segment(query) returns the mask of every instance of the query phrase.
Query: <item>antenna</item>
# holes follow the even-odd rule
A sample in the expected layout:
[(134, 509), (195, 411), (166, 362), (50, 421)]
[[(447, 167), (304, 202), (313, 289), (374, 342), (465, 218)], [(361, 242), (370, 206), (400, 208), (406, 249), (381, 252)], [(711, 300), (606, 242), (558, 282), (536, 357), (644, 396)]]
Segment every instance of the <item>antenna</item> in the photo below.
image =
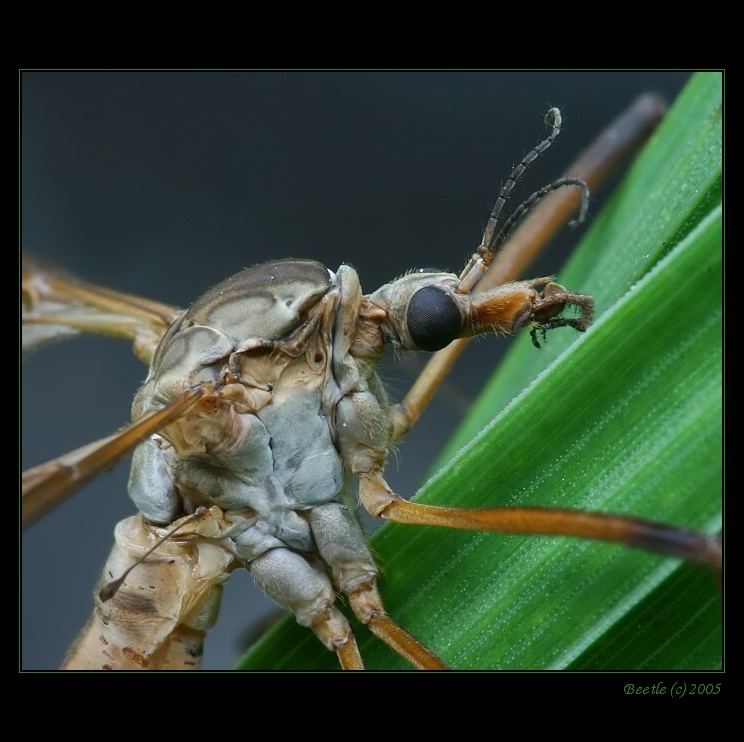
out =
[(565, 186), (576, 186), (582, 189), (582, 200), (579, 216), (570, 224), (574, 225), (583, 222), (588, 207), (589, 189), (584, 181), (574, 178), (566, 178), (558, 180), (534, 193), (518, 207), (499, 232), (495, 235), (500, 215), (512, 191), (531, 163), (550, 147), (561, 131), (562, 118), (558, 108), (551, 107), (545, 117), (545, 124), (551, 128), (549, 134), (524, 156), (518, 165), (514, 167), (509, 177), (502, 187), (491, 213), (482, 238), (481, 243), (460, 275), (460, 281), (456, 290), (459, 293), (467, 293), (476, 285), (491, 263), (495, 254), (510, 235), (519, 222), (535, 205), (552, 191)]

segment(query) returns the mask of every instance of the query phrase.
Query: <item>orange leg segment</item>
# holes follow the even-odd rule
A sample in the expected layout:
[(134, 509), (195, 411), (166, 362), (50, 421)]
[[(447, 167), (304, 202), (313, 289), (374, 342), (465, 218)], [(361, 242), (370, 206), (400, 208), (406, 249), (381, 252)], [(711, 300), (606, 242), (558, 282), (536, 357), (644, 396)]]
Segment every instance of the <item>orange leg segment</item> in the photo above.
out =
[(342, 670), (365, 670), (364, 665), (356, 642), (354, 636), (350, 634), (346, 642), (336, 648), (336, 653)]
[(446, 665), (420, 641), (397, 624), (386, 613), (379, 593), (374, 583), (369, 583), (347, 594), (350, 605), (357, 618), (368, 626), (371, 632), (415, 667), (422, 670), (439, 670), (448, 669)]
[(392, 492), (380, 474), (375, 472), (361, 476), (359, 493), (362, 504), (372, 515), (402, 524), (435, 526), (468, 530), (526, 534), (561, 535), (618, 542), (720, 569), (722, 557), (721, 544), (718, 538), (648, 520), (601, 513), (539, 507), (466, 509), (427, 505), (407, 501)]

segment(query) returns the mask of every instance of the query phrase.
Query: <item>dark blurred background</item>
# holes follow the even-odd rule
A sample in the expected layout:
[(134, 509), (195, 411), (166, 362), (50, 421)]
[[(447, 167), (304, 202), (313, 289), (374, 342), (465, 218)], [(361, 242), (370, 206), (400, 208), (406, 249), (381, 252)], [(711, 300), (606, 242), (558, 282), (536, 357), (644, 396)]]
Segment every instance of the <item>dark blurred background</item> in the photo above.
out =
[[(226, 276), (259, 261), (288, 256), (315, 258), (334, 269), (343, 262), (353, 264), (369, 292), (412, 266), (459, 270), (479, 239), (492, 203), (513, 164), (543, 136), (543, 114), (553, 104), (563, 111), (564, 129), (554, 148), (533, 166), (514, 203), (559, 175), (584, 145), (641, 92), (653, 89), (672, 101), (690, 75), (678, 72), (128, 72), (23, 71), (20, 75), (21, 105), (22, 248), (94, 282), (184, 306)], [(22, 668), (54, 670), (91, 611), (91, 589), (110, 549), (114, 523), (134, 511), (126, 496), (127, 464), (121, 464), (33, 526), (23, 537)], [(110, 433), (128, 421), (130, 400), (146, 373), (125, 342), (85, 336), (51, 346), (31, 356), (23, 365), (22, 408), (23, 467), (34, 465)], [(388, 464), (388, 480), (400, 493), (413, 494), (440, 449), (509, 344), (493, 338), (472, 347), (421, 423), (401, 444), (398, 458)], [(275, 606), (256, 589), (245, 571), (235, 573), (227, 586), (221, 618), (207, 641), (206, 668), (231, 668), (250, 637), (275, 614)], [(382, 373), (392, 396), (400, 399), (426, 358), (411, 354), (400, 363), (387, 362)], [(530, 275), (556, 273), (583, 231), (565, 230)], [(598, 213), (607, 190), (593, 196), (589, 220)]]

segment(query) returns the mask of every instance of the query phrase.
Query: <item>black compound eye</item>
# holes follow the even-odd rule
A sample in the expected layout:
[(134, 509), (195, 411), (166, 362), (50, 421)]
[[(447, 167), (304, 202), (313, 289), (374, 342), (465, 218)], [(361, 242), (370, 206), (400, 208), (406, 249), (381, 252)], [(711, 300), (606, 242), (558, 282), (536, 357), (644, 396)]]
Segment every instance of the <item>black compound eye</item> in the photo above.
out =
[(409, 334), (418, 348), (428, 351), (434, 351), (442, 349), (459, 335), (462, 327), (462, 316), (454, 300), (438, 287), (431, 285), (420, 289), (414, 294), (409, 303), (407, 313), (407, 325)]

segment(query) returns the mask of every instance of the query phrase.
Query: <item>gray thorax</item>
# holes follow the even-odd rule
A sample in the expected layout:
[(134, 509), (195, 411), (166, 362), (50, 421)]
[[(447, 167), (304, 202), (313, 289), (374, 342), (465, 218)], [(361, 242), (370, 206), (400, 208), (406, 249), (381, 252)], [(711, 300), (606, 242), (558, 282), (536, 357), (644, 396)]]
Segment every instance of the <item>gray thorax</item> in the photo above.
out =
[[(205, 294), (177, 320), (157, 349), (149, 374), (134, 403), (134, 416), (161, 407), (192, 385), (208, 380), (231, 391), (231, 401), (198, 411), (140, 445), (135, 453), (129, 484), (129, 494), (146, 518), (163, 525), (201, 505), (215, 505), (236, 516), (236, 525), (225, 545), (247, 564), (272, 548), (287, 547), (305, 552), (317, 552), (316, 537), (311, 527), (311, 510), (325, 503), (346, 503), (345, 483), (349, 473), (361, 473), (383, 464), (389, 443), (387, 400), (371, 359), (355, 357), (352, 352), (362, 294), (356, 271), (344, 265), (334, 274), (315, 261), (277, 261), (242, 271)], [(367, 550), (357, 526), (345, 536), (361, 554)], [(349, 530), (347, 513), (340, 526), (327, 516), (328, 528)]]

